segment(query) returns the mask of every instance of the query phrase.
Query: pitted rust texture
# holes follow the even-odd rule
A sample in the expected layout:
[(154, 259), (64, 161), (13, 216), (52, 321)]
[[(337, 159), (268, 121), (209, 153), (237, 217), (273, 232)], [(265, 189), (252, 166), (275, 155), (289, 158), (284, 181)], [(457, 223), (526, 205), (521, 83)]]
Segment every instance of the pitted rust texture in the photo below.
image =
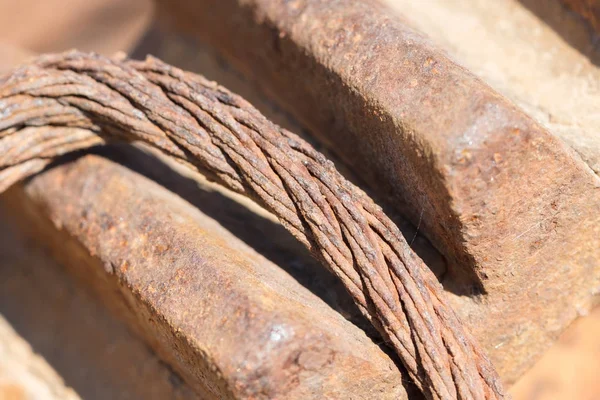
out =
[(178, 28), (210, 43), (320, 137), (380, 193), (390, 193), (396, 204), (417, 223), (422, 215), (421, 228), (452, 263), (443, 284), (457, 294), (484, 293), (474, 299), (451, 296), (458, 311), (485, 345), (506, 380), (515, 380), (573, 319), (590, 308), (600, 285), (599, 180), (574, 153), (525, 114), (449, 58), (426, 39), (376, 2), (346, 0), (248, 1), (159, 1), (161, 16)]
[(561, 0), (566, 6), (581, 15), (584, 19), (588, 21), (592, 27), (596, 30), (596, 32), (600, 33), (600, 0)]
[(73, 51), (68, 53), (43, 55), (1, 78), (0, 101), (1, 120), (0, 143), (0, 191), (18, 180), (32, 175), (60, 155), (108, 141), (141, 141), (163, 152), (193, 170), (201, 170), (224, 187), (255, 199), (268, 210), (333, 273), (341, 280), (359, 308), (398, 355), (416, 386), (430, 399), (504, 398), (504, 391), (493, 366), (449, 305), (435, 276), (415, 254), (397, 227), (374, 201), (340, 174), (332, 163), (301, 138), (274, 125), (245, 100), (199, 75), (188, 73), (152, 58), (142, 62), (114, 59)]
[(46, 214), (64, 234), (49, 233), (45, 236), (63, 261), (91, 281), (104, 282), (112, 299), (108, 300), (204, 398), (290, 398), (406, 398), (401, 374), (387, 355), (359, 330), (275, 266), (250, 249), (212, 220), (164, 189), (118, 165), (97, 156), (87, 156), (71, 164), (58, 167), (33, 179), (25, 191), (37, 206), (32, 208), (32, 221)]
[[(164, 361), (158, 358), (145, 342), (135, 335), (103, 305), (115, 290), (108, 285), (107, 292), (96, 297), (74, 275), (55, 260), (51, 250), (41, 243), (46, 233), (64, 244), (68, 244), (49, 221), (40, 224), (46, 217), (31, 219), (28, 210), (32, 205), (21, 189), (15, 189), (0, 197), (0, 219), (2, 226), (0, 233), (0, 316), (0, 348), (0, 382), (7, 383), (21, 375), (26, 394), (23, 399), (73, 400), (93, 399), (129, 400), (134, 399), (157, 400), (191, 400), (199, 398)], [(70, 263), (75, 265), (74, 270), (97, 287), (102, 286), (102, 279), (94, 279), (94, 275), (81, 263), (71, 258)], [(24, 351), (22, 342), (1, 326), (8, 322), (31, 349)], [(60, 250), (72, 257), (76, 254), (61, 246)], [(0, 389), (0, 400), (14, 399), (3, 397)], [(20, 365), (15, 355), (22, 357)]]

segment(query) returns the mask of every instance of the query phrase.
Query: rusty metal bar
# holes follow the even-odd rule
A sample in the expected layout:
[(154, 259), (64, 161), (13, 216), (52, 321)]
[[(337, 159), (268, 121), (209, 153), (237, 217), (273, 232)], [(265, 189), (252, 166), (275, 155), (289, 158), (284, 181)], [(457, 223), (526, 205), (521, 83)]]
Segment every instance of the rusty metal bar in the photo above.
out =
[[(58, 155), (117, 139), (128, 141), (141, 140), (187, 166), (197, 168), (225, 187), (256, 200), (268, 210), (335, 275), (341, 280), (357, 305), (398, 355), (416, 385), (430, 398), (503, 398), (504, 392), (495, 370), (449, 305), (435, 276), (413, 252), (397, 227), (367, 195), (345, 179), (326, 158), (301, 138), (274, 125), (243, 99), (198, 75), (187, 73), (150, 57), (144, 62), (115, 60), (74, 51), (62, 54), (46, 54), (2, 78), (0, 110), (4, 110), (0, 146), (0, 191), (12, 182), (39, 171)], [(79, 99), (83, 91), (86, 101)]]
[(312, 130), (382, 194), (391, 194), (395, 205), (411, 217), (451, 261), (443, 284), (456, 294), (478, 294), (477, 298), (452, 297), (463, 318), (491, 353), (493, 360), (508, 381), (515, 380), (577, 315), (591, 307), (600, 284), (600, 228), (598, 210), (600, 206), (600, 181), (578, 156), (512, 104), (437, 49), (430, 41), (377, 2), (349, 0), (335, 1), (313, 0), (278, 2), (267, 0), (158, 1), (159, 15), (176, 27), (209, 43)]
[[(59, 263), (54, 260), (50, 251), (41, 245), (42, 238), (27, 216), (18, 212), (28, 200), (14, 204), (19, 196), (0, 196), (0, 288), (0, 398), (4, 400), (13, 399), (43, 399), (54, 400), (105, 399), (190, 400), (198, 398), (194, 391), (136, 335), (102, 304), (111, 296), (95, 296)], [(8, 322), (19, 336), (2, 325)], [(85, 268), (80, 268), (81, 275), (87, 274)], [(56, 235), (56, 229), (51, 227), (52, 234)]]
[[(103, 299), (127, 321), (204, 398), (351, 398), (407, 398), (401, 374), (392, 360), (360, 330), (299, 284), (292, 278), (192, 206), (154, 183), (106, 159), (91, 155), (38, 176), (23, 190), (12, 191), (14, 208), (25, 214), (59, 259), (75, 273), (102, 293)], [(49, 217), (59, 234), (46, 222)]]

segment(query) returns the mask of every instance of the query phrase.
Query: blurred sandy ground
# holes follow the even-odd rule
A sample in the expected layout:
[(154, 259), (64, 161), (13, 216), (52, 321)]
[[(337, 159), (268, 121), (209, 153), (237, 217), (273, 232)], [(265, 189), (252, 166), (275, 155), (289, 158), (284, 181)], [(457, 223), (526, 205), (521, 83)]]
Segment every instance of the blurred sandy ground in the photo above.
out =
[(600, 400), (600, 309), (596, 308), (591, 314), (576, 321), (562, 334), (560, 340), (547, 352), (543, 355), (542, 359), (517, 382), (510, 390), (516, 400)]
[[(73, 48), (110, 55), (118, 51), (132, 52), (152, 23), (152, 6), (149, 0), (0, 0), (0, 72), (36, 53), (67, 50)], [(510, 390), (516, 400), (600, 400), (600, 309), (577, 321), (563, 334), (555, 346)], [(152, 44), (144, 43), (144, 50), (152, 51)], [(165, 46), (163, 39), (156, 51)]]
[(0, 46), (10, 46), (35, 53), (59, 51), (75, 48), (86, 51), (94, 51), (104, 54), (111, 54), (117, 51), (128, 51), (135, 45), (152, 20), (152, 7), (151, 0), (0, 0)]

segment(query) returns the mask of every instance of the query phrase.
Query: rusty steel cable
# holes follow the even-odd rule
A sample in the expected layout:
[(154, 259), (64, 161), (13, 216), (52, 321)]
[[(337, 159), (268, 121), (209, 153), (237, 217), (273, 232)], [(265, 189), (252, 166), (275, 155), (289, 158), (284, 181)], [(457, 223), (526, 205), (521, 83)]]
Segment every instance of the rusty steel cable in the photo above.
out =
[(505, 397), (499, 378), (491, 363), (446, 301), (441, 286), (434, 275), (410, 248), (397, 227), (366, 194), (344, 178), (327, 159), (304, 140), (272, 123), (241, 97), (198, 75), (183, 71), (150, 57), (143, 61), (115, 59), (73, 51), (64, 54), (44, 55), (0, 78), (0, 193), (14, 183), (42, 170), (57, 156), (107, 142), (145, 142), (230, 189), (251, 197), (276, 215), (287, 229), (306, 246), (341, 280), (364, 315), (369, 319), (399, 356), (415, 383), (429, 399), (496, 399)]

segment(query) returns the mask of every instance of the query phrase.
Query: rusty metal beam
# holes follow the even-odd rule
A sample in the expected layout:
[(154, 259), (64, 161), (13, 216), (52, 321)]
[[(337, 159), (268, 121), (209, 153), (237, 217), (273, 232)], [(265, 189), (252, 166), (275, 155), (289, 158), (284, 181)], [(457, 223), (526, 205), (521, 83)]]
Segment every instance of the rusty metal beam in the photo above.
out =
[[(307, 399), (315, 398), (407, 398), (398, 367), (364, 332), (349, 322), (278, 267), (250, 248), (213, 220), (180, 198), (147, 179), (115, 163), (93, 154), (69, 164), (57, 167), (35, 178), (22, 189), (13, 190), (9, 194), (15, 213), (24, 214), (36, 233), (52, 250), (54, 256), (101, 294), (103, 301), (121, 316), (205, 399), (269, 398)], [(245, 218), (238, 208), (230, 207), (230, 217)], [(220, 195), (212, 200), (230, 203)], [(158, 168), (159, 161), (153, 161), (152, 169)], [(128, 152), (128, 159), (136, 157)]]
[[(17, 196), (4, 196), (0, 197), (0, 325), (0, 399), (40, 399), (57, 400), (102, 399), (125, 400), (137, 399), (160, 400), (188, 400), (197, 399), (195, 392), (137, 336), (101, 303), (109, 296), (96, 297), (59, 263), (54, 260), (51, 253), (40, 244), (41, 238), (26, 216), (17, 212), (24, 204), (12, 205)], [(15, 395), (19, 392), (23, 393), (21, 397)]]
[(443, 284), (458, 295), (477, 294), (473, 297), (453, 297), (458, 311), (490, 353), (507, 381), (515, 380), (577, 315), (592, 306), (600, 283), (600, 215), (600, 180), (569, 148), (477, 78), (438, 50), (431, 42), (377, 2), (350, 0), (243, 1), (239, 0), (170, 1), (158, 0), (159, 14), (166, 22), (211, 44), (217, 50), (306, 125), (382, 194), (390, 194), (396, 206), (403, 210), (447, 256), (450, 264)]

